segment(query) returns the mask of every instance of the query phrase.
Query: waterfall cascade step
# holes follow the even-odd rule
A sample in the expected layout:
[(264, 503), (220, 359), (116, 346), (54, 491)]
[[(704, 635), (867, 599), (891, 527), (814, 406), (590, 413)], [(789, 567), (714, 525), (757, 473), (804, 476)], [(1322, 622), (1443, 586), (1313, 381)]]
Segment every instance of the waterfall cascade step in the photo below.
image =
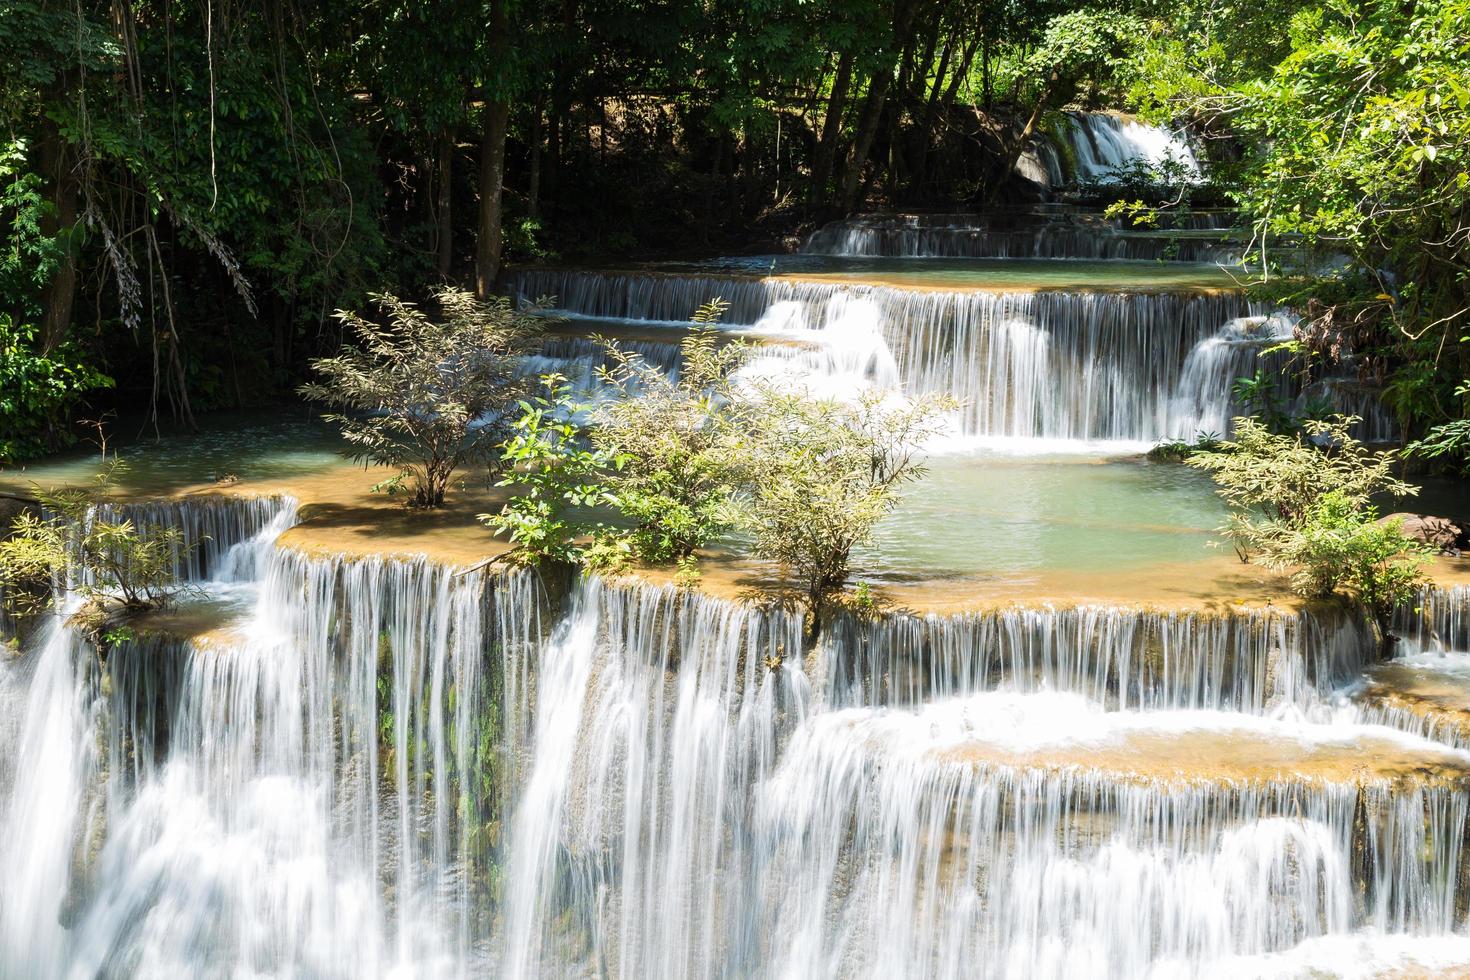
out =
[[(208, 973), (233, 968), (330, 976), (559, 976), (602, 969), (623, 977), (818, 976), (1168, 976), (1249, 964), (1324, 963), (1323, 942), (1369, 951), (1391, 963), (1456, 962), (1470, 888), (1470, 751), (1331, 710), (1331, 692), (1374, 670), (1375, 642), (1352, 617), (1328, 610), (1169, 614), (1125, 609), (1015, 609), (968, 616), (841, 620), (806, 654), (799, 615), (649, 585), (582, 580), (546, 593), (531, 574), (488, 575), (426, 561), (309, 557), (278, 544), (299, 510), (289, 498), (234, 502), (223, 498), (149, 505), (146, 514), (212, 540), (207, 561), (181, 565), (211, 595), (255, 598), (226, 638), (198, 642), (154, 632), (114, 648), (106, 663), (56, 622), (18, 659), (0, 662), (0, 703), (24, 758), (53, 760), (47, 767), (0, 765), (0, 861), (27, 901), (0, 896), (0, 968), (15, 975)], [(1461, 622), (1464, 596), (1444, 591), (1427, 603), (1444, 626)]]

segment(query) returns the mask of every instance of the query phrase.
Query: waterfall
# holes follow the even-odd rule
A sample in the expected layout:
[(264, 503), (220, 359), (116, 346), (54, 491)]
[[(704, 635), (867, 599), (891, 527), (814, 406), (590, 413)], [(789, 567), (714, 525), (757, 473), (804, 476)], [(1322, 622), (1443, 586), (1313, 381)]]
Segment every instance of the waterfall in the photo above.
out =
[(1470, 586), (1458, 585), (1448, 588), (1424, 588), (1414, 602), (1399, 610), (1394, 626), (1410, 652), (1455, 650), (1470, 651)]
[(1171, 161), (1181, 167), (1184, 174), (1197, 181), (1201, 175), (1201, 167), (1185, 137), (1179, 133), (1113, 113), (1072, 111), (1064, 114), (1064, 125), (1056, 137), (1066, 145), (1065, 157), (1072, 162), (1072, 176), (1075, 181), (1109, 182), (1117, 179), (1115, 172), (1140, 162), (1157, 167)]
[[(283, 521), (270, 520), (259, 534), (218, 556), (219, 575), (251, 575), (258, 598), (225, 645), (145, 638), (115, 646), (100, 671), (94, 654), (56, 619), (44, 639), (5, 674), (7, 701), (16, 670), (30, 668), (36, 676), (14, 684), (25, 692), (21, 762), (4, 798), (6, 874), (25, 873), (28, 887), (0, 896), (2, 935), (34, 938), (0, 948), (0, 974), (9, 976), (196, 975), (215, 971), (326, 976), (461, 975), (472, 951), (495, 847), (483, 835), (501, 806), (501, 675), (484, 661), (487, 648), (509, 655), (535, 631), (536, 602), (526, 575), (494, 583), (428, 563), (312, 560), (273, 547)], [(181, 527), (247, 526), (264, 505), (247, 503), (204, 522), (194, 504), (155, 504), (152, 520), (169, 513)], [(206, 592), (242, 582), (199, 581)]]
[[(1448, 730), (1421, 729), (1338, 702), (1378, 669), (1373, 634), (1341, 609), (1170, 612), (1100, 607), (1009, 609), (953, 616), (838, 617), (806, 653), (799, 614), (677, 590), (589, 578), (544, 586), (534, 574), (469, 572), (420, 560), (309, 558), (275, 544), (296, 513), (290, 500), (153, 504), (147, 513), (216, 540), (197, 586), (253, 596), (235, 620), (206, 639), (144, 631), (102, 660), (55, 615), (0, 670), (0, 728), (17, 748), (0, 766), (0, 976), (176, 975), (766, 977), (1161, 976), (1272, 972), (1273, 962), (1315, 967), (1335, 947), (1390, 966), (1464, 961), (1465, 855), (1470, 758)], [(1464, 595), (1442, 591), (1405, 630), (1442, 638), (1462, 633)]]
[[(731, 302), (727, 325), (761, 329), (799, 342), (821, 337), (830, 352), (860, 353), (843, 368), (818, 368), (813, 375), (851, 373), (854, 362), (864, 364), (868, 383), (883, 383), (889, 355), (898, 379), (910, 392), (945, 392), (964, 400), (958, 424), (966, 435), (1028, 439), (1149, 441), (1171, 436), (1193, 437), (1193, 417), (1179, 418), (1177, 392), (1188, 354), (1227, 322), (1252, 312), (1239, 292), (1000, 292), (917, 289), (801, 280), (529, 270), (520, 274), (516, 288), (521, 297), (554, 295), (562, 309), (593, 316), (666, 322), (684, 319), (714, 295)], [(879, 333), (890, 353), (873, 353), (874, 333)]]
[(1213, 709), (1257, 714), (1310, 705), (1358, 676), (1373, 660), (1373, 639), (1364, 623), (1335, 607), (1297, 613), (1244, 609), (1226, 614), (1085, 606), (1066, 608), (1013, 609), (949, 616), (888, 616), (872, 622), (842, 619), (829, 634), (826, 690), (833, 705), (911, 706), (993, 689), (1072, 692), (1121, 710), (1145, 708)]
[[(1392, 732), (1364, 736), (1245, 716), (1189, 712), (1105, 713), (1075, 695), (988, 693), (903, 711), (862, 708), (816, 715), (793, 736), (774, 778), (760, 796), (759, 829), (770, 854), (770, 919), (778, 923), (771, 975), (835, 975), (926, 977), (1185, 976), (1218, 959), (1282, 951), (1321, 935), (1345, 939), (1358, 929), (1450, 931), (1463, 890), (1456, 879), (1467, 799), (1463, 789), (1429, 786), (1396, 794), (1390, 781), (1320, 782), (1340, 747), (1401, 753), (1463, 772), (1470, 756)], [(1298, 745), (1290, 764), (1305, 773), (1245, 776), (1208, 753), (1221, 744)], [(1193, 731), (1206, 755), (1155, 758)]]
[(800, 250), (803, 254), (866, 257), (943, 257), (1120, 260), (1162, 260), (1234, 264), (1241, 260), (1242, 245), (1231, 243), (1226, 232), (1216, 236), (1180, 236), (1162, 232), (1128, 232), (1097, 215), (1065, 214), (1050, 218), (1040, 216), (1004, 221), (972, 215), (863, 215), (830, 223), (812, 233)]
[(1294, 338), (1294, 318), (1277, 315), (1237, 318), (1226, 322), (1216, 334), (1201, 341), (1189, 352), (1182, 369), (1172, 413), (1176, 433), (1186, 437), (1201, 433), (1224, 437), (1231, 432), (1233, 418), (1242, 411), (1233, 394), (1235, 382), (1241, 377), (1253, 377), (1259, 369), (1278, 381), (1278, 394), (1285, 405), (1293, 395), (1282, 371), (1286, 358), (1281, 356), (1263, 361), (1261, 354), (1271, 346)]
[[(805, 714), (809, 694), (800, 659), (801, 619), (661, 589), (611, 587), (592, 579), (577, 587), (567, 616), (530, 670), (538, 678), (535, 708), (523, 703), (517, 710), (534, 714), (531, 764), (511, 827), (506, 887), (506, 948), (502, 976), (562, 976), (597, 967), (625, 977), (708, 977), (750, 974), (761, 955), (751, 905), (750, 884), (740, 872), (753, 860), (742, 828), (750, 800), (775, 763), (781, 734)], [(766, 669), (774, 657), (783, 659), (780, 672)]]

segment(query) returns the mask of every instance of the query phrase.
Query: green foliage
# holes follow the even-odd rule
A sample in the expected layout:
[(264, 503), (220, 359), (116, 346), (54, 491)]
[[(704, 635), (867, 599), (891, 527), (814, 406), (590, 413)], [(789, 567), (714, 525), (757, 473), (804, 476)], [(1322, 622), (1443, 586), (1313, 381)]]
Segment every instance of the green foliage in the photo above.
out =
[(953, 407), (951, 400), (929, 397), (898, 406), (879, 393), (867, 393), (854, 403), (842, 403), (766, 387), (739, 407), (746, 444), (741, 448), (748, 494), (741, 510), (741, 527), (750, 534), (755, 555), (789, 569), (800, 581), (813, 636), (819, 628), (827, 601), (847, 583), (851, 550), (869, 541), (878, 522), (900, 502), (902, 487), (924, 475), (920, 446), (942, 429), (942, 413)]
[(338, 311), (337, 318), (353, 332), (360, 345), (312, 363), (322, 380), (299, 389), (303, 396), (353, 413), (325, 415), (326, 420), (339, 424), (356, 462), (394, 468), (399, 472), (373, 488), (393, 494), (405, 490), (413, 507), (441, 507), (452, 474), (460, 467), (489, 460), (506, 431), (504, 419), (529, 388), (517, 371), (517, 360), (541, 334), (542, 319), (513, 309), (508, 300), (497, 298), (482, 303), (463, 290), (446, 287), (433, 295), (443, 316), (435, 320), (411, 303), (386, 295), (374, 297), (388, 322), (382, 326), (353, 312)]
[[(541, 378), (542, 393), (519, 402), (520, 415), (512, 422), (512, 434), (504, 444), (501, 460), (509, 469), (497, 486), (511, 489), (511, 496), (498, 513), (479, 515), (479, 520), (497, 533), (507, 535), (514, 546), (510, 556), (513, 562), (528, 565), (547, 563), (576, 564), (585, 557), (581, 539), (606, 531), (604, 525), (584, 516), (586, 509), (615, 503), (614, 495), (603, 481), (607, 471), (619, 469), (624, 461), (611, 449), (589, 446), (578, 417), (587, 407), (574, 400), (564, 377), (553, 374)], [(596, 560), (606, 563), (608, 556), (600, 549)]]
[(1379, 522), (1376, 508), (1358, 504), (1341, 492), (1333, 491), (1320, 498), (1299, 522), (1283, 524), (1256, 536), (1256, 562), (1274, 570), (1290, 572), (1293, 588), (1304, 597), (1323, 598), (1336, 593), (1353, 595), (1382, 621), (1398, 606), (1411, 600), (1425, 582), (1423, 570), (1433, 557), (1434, 548), (1402, 533), (1400, 521)]
[(1348, 434), (1356, 418), (1338, 416), (1304, 423), (1304, 433), (1278, 434), (1254, 418), (1237, 418), (1234, 441), (1218, 450), (1196, 453), (1187, 462), (1212, 473), (1218, 493), (1231, 507), (1230, 519), (1222, 529), (1243, 559), (1292, 574), (1292, 586), (1302, 595), (1315, 598), (1346, 591), (1382, 619), (1420, 585), (1429, 550), (1402, 533), (1397, 524), (1380, 524), (1370, 498), (1378, 495), (1409, 496), (1418, 490), (1391, 474), (1396, 454), (1370, 452)]
[(702, 577), (698, 565), (698, 560), (692, 555), (678, 559), (674, 580), (675, 587), (684, 590), (691, 590), (698, 587)]
[(611, 364), (603, 373), (604, 380), (621, 395), (604, 404), (596, 416), (593, 444), (625, 462), (615, 479), (615, 505), (632, 526), (628, 536), (633, 553), (642, 561), (658, 564), (681, 561), (730, 528), (735, 487), (731, 433), (725, 409), (731, 397), (728, 377), (748, 350), (743, 343), (724, 343), (712, 327), (727, 305), (716, 299), (695, 314), (696, 328), (681, 342), (681, 367), (676, 379), (610, 340), (603, 340)]
[(1220, 136), (1228, 132), (1244, 154), (1224, 167), (1232, 173), (1236, 198), (1255, 225), (1259, 253), (1280, 244), (1318, 254), (1346, 254), (1353, 263), (1346, 271), (1295, 275), (1281, 288), (1298, 308), (1316, 307), (1303, 325), (1324, 336), (1322, 346), (1351, 346), (1367, 381), (1386, 386), (1386, 400), (1411, 427), (1457, 420), (1447, 409), (1470, 359), (1460, 328), (1470, 310), (1470, 237), (1466, 206), (1470, 198), (1470, 1), (1456, 0), (1291, 3), (1275, 0), (1249, 5), (1186, 0), (1147, 39), (1134, 94), (1159, 116), (1190, 115)]
[(91, 622), (110, 629), (109, 616), (113, 610), (131, 613), (162, 605), (185, 588), (177, 579), (176, 567), (188, 550), (180, 528), (158, 524), (138, 524), (104, 506), (123, 465), (112, 459), (89, 487), (34, 488), (42, 513), (24, 512), (13, 521), (8, 538), (0, 538), (0, 584), (13, 611), (23, 615), (38, 613), (51, 603), (54, 583), (60, 582), (84, 599)]
[(1050, 101), (1058, 106), (1076, 100), (1084, 101), (1119, 75), (1126, 76), (1131, 69), (1134, 41), (1142, 31), (1142, 22), (1130, 13), (1104, 9), (1067, 10), (1050, 18), (1027, 59), (1018, 63), (1015, 83), (1038, 86), (1050, 90)]
[[(1470, 418), (1459, 418), (1438, 425), (1430, 429), (1423, 438), (1408, 445), (1404, 450), (1405, 455), (1415, 455), (1429, 459), (1441, 459), (1455, 462), (1462, 468), (1470, 463)], [(1455, 395), (1464, 402), (1470, 402), (1470, 380), (1455, 388)]]
[(1393, 452), (1372, 452), (1350, 435), (1350, 427), (1359, 420), (1353, 417), (1334, 416), (1325, 420), (1308, 420), (1299, 434), (1276, 434), (1256, 418), (1237, 418), (1232, 441), (1219, 451), (1198, 453), (1187, 462), (1212, 473), (1221, 496), (1244, 517), (1260, 512), (1273, 519), (1289, 522), (1300, 520), (1322, 497), (1336, 493), (1357, 507), (1366, 507), (1372, 495), (1410, 496), (1418, 489), (1394, 476), (1392, 470), (1397, 457)]
[(88, 364), (83, 354), (75, 344), (68, 343), (45, 354), (39, 352), (35, 326), (26, 324), (16, 325), (7, 313), (0, 313), (0, 464), (12, 463), (53, 450), (74, 440), (66, 424), (74, 408), (87, 393), (112, 386), (112, 379)]
[(1164, 441), (1150, 449), (1146, 456), (1152, 462), (1184, 462), (1196, 453), (1219, 451), (1228, 447), (1216, 433), (1199, 432), (1193, 441), (1177, 440)]
[(36, 324), (41, 316), (39, 297), (65, 249), (65, 234), (45, 234), (42, 221), (54, 208), (43, 196), (40, 177), (26, 169), (26, 143), (14, 139), (0, 145), (0, 300), (0, 465), (30, 458), (66, 445), (73, 439), (67, 425), (77, 405), (87, 393), (112, 386), (112, 379), (93, 366), (77, 344), (69, 343), (43, 351)]

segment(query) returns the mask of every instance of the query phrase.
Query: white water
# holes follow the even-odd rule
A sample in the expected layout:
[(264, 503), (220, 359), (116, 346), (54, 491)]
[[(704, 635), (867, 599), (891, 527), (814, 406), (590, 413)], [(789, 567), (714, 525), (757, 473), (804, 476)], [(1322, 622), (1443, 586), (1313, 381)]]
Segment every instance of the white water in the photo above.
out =
[(1079, 181), (1109, 182), (1117, 179), (1115, 172), (1139, 162), (1156, 166), (1174, 162), (1188, 178), (1200, 179), (1201, 167), (1190, 145), (1180, 133), (1115, 114), (1098, 112), (1067, 112), (1064, 130), (1059, 136), (1068, 146), (1067, 156), (1073, 163), (1071, 177)]
[[(487, 579), (415, 562), (309, 560), (273, 547), (293, 511), (278, 502), (269, 521), (215, 513), (216, 547), (205, 588), (255, 600), (245, 617), (207, 643), (159, 638), (113, 649), (106, 664), (54, 620), (0, 674), (4, 727), (16, 746), (0, 779), (0, 974), (7, 977), (176, 976), (1062, 977), (1066, 976), (1291, 975), (1323, 965), (1354, 975), (1339, 946), (1387, 964), (1459, 964), (1470, 753), (1331, 711), (1334, 698), (1371, 662), (1374, 639), (1347, 617), (1264, 612), (1151, 614), (1121, 609), (1042, 610), (833, 624), (811, 656), (801, 655), (799, 618), (666, 590), (579, 582), (553, 620), (531, 578)], [(1266, 751), (1300, 755), (1254, 782), (1223, 775)], [(1355, 754), (1410, 767), (1402, 780), (1348, 777)], [(1177, 780), (1158, 768), (1157, 745), (1188, 744)], [(1463, 601), (1439, 620), (1457, 629)], [(201, 517), (173, 504), (184, 527)]]
[(861, 386), (953, 394), (963, 402), (955, 426), (961, 435), (1021, 441), (1147, 443), (1170, 437), (1192, 437), (1201, 414), (1228, 418), (1232, 411), (1226, 363), (1202, 407), (1179, 396), (1191, 352), (1250, 310), (1244, 298), (1233, 292), (1203, 294), (1063, 291), (999, 292), (920, 289), (788, 280), (570, 272), (530, 271), (521, 274), (520, 295), (557, 295), (560, 308), (629, 324), (676, 321), (713, 295), (730, 301), (727, 326), (790, 345), (760, 349), (756, 374), (797, 379), (816, 392), (840, 394)]
[[(1225, 230), (1216, 235), (1175, 235), (1165, 232), (1127, 232), (1096, 214), (1063, 212), (1055, 215), (1009, 215), (987, 218), (979, 215), (929, 214), (862, 215), (829, 223), (811, 234), (800, 250), (803, 254), (857, 257), (933, 257), (1155, 260), (1239, 264), (1243, 246), (1231, 242)], [(1188, 220), (1210, 221), (1216, 217), (1212, 212), (1188, 216)]]

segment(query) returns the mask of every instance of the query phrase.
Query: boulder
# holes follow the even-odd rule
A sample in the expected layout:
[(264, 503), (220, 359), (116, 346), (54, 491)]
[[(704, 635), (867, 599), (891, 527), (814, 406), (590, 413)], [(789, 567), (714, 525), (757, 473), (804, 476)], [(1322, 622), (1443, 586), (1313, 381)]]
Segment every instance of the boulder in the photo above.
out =
[(1404, 534), (1436, 547), (1441, 554), (1459, 556), (1462, 550), (1470, 546), (1470, 528), (1455, 521), (1443, 517), (1405, 513), (1395, 513), (1382, 518), (1379, 523), (1401, 520), (1401, 528)]

